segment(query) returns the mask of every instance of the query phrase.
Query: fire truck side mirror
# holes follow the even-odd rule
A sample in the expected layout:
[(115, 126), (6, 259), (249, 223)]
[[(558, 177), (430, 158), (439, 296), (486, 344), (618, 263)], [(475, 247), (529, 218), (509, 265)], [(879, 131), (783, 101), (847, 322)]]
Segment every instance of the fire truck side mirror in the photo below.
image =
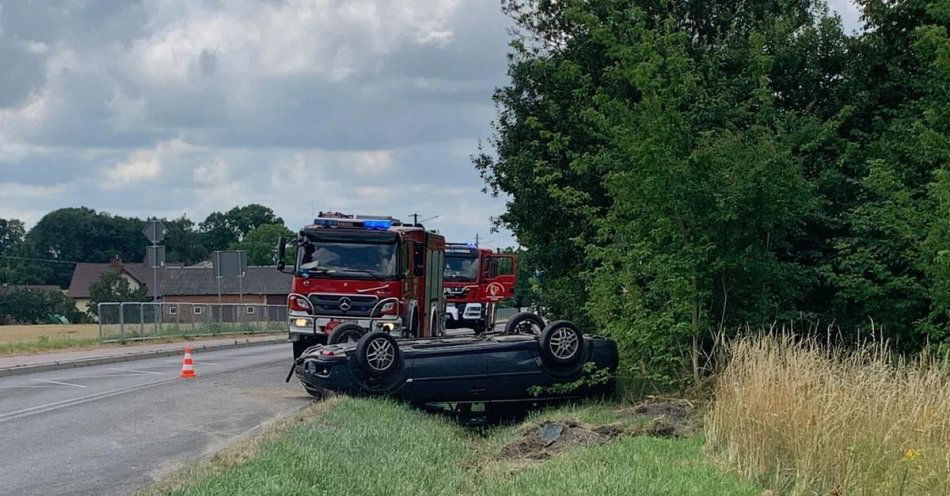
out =
[(286, 251), (286, 247), (287, 241), (285, 237), (281, 236), (278, 241), (277, 252), (277, 259), (276, 263), (278, 271), (283, 271), (286, 266), (285, 261)]
[(414, 276), (423, 276), (425, 267), (424, 260), (424, 246), (419, 243), (413, 243), (413, 272)]

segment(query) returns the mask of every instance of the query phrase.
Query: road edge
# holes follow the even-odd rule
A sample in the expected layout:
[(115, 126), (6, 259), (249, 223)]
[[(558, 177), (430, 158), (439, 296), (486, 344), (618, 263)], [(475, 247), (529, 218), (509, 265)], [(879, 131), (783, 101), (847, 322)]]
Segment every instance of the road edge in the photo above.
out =
[[(181, 349), (151, 351), (119, 355), (33, 365), (0, 368), (0, 377), (16, 376), (30, 373), (73, 368), (96, 365), (133, 361), (143, 359), (178, 355), (182, 353)], [(249, 341), (237, 341), (211, 345), (193, 346), (191, 351), (206, 351), (221, 350), (283, 343), (289, 342), (286, 336), (269, 340)], [(188, 344), (183, 342), (182, 347)]]

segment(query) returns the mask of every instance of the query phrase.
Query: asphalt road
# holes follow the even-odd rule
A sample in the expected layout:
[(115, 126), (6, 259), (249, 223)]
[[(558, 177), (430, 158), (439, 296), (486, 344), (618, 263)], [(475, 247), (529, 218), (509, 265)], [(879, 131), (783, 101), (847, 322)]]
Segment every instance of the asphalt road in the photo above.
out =
[(283, 383), (290, 365), (290, 344), (283, 344), (199, 353), (194, 358), (198, 379), (178, 379), (181, 358), (165, 357), (0, 378), (0, 495), (128, 494), (182, 464), (195, 461), (273, 419), (287, 415), (313, 401), (295, 380)]

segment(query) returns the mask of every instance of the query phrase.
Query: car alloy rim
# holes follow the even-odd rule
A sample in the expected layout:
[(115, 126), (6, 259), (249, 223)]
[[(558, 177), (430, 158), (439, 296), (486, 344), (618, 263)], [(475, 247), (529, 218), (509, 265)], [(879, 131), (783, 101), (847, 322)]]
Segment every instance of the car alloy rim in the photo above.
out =
[(377, 338), (369, 343), (368, 347), (368, 351), (366, 356), (368, 364), (375, 370), (380, 371), (386, 370), (392, 363), (394, 358), (394, 352), (392, 344), (388, 340), (381, 338)]
[(563, 328), (555, 330), (549, 342), (549, 346), (553, 355), (559, 359), (567, 359), (573, 356), (577, 350), (578, 346), (578, 336), (568, 328)]

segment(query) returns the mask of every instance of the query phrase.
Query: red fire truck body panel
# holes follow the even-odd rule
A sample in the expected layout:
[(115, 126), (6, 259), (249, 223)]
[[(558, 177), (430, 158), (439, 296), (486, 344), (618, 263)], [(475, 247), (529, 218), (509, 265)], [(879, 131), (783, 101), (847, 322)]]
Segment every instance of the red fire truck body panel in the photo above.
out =
[(356, 324), (367, 332), (381, 330), (400, 336), (426, 337), (440, 334), (443, 330), (445, 300), (442, 291), (442, 277), (445, 242), (441, 235), (424, 229), (421, 225), (404, 225), (392, 218), (347, 216), (335, 213), (323, 214), (311, 225), (305, 226), (294, 241), (297, 252), (291, 293), (288, 297), (289, 328), (295, 356), (310, 346), (327, 342), (335, 328), (343, 324)]

